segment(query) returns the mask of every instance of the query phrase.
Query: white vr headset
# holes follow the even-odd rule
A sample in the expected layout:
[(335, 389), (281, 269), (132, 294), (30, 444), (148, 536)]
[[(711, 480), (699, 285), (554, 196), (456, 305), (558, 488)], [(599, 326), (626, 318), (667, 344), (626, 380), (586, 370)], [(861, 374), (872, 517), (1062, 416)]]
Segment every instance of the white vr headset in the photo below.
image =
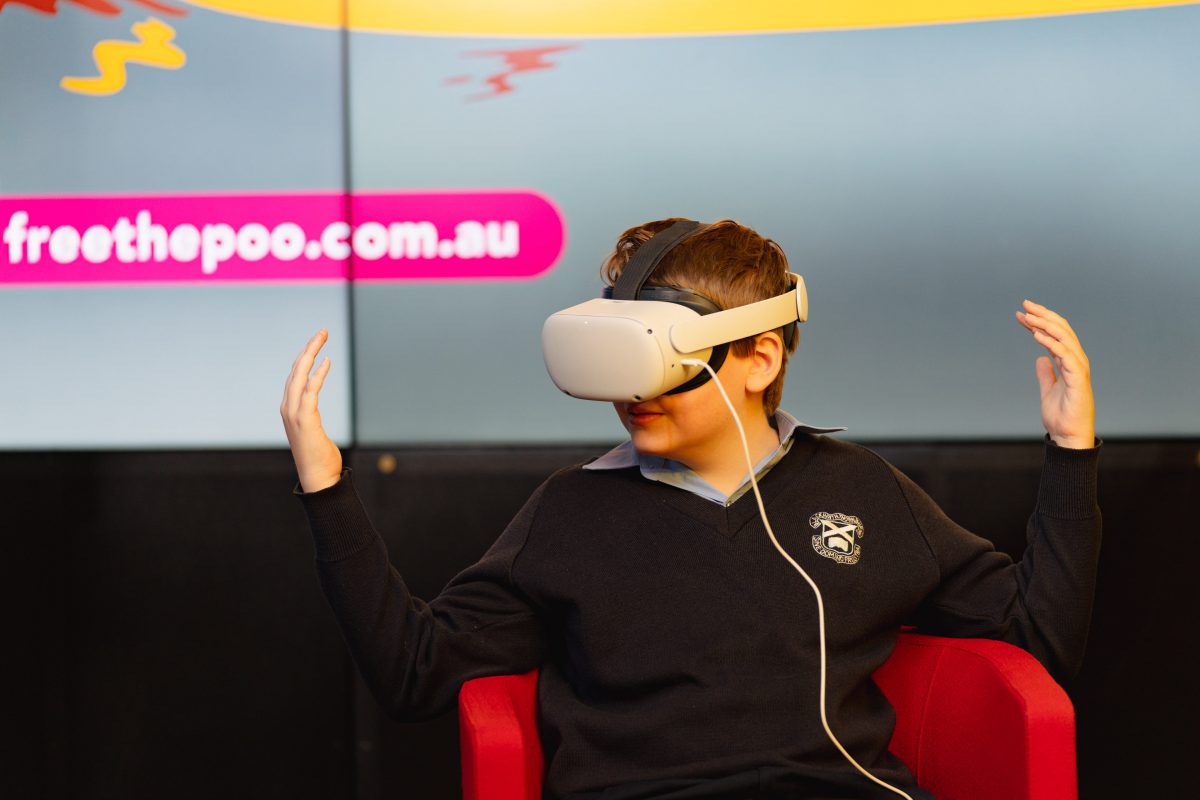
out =
[(575, 398), (621, 402), (638, 402), (662, 395), (688, 391), (708, 381), (709, 374), (702, 366), (682, 364), (683, 359), (706, 361), (716, 371), (724, 361), (730, 342), (785, 326), (785, 347), (790, 347), (798, 324), (807, 320), (807, 297), (803, 277), (789, 272), (792, 288), (782, 295), (721, 311), (709, 298), (686, 289), (644, 285), (669, 249), (709, 226), (688, 220), (673, 224), (640, 246), (623, 270), (616, 286), (606, 289), (603, 296), (552, 314), (544, 324), (542, 336), (544, 360), (553, 383), (565, 393)]

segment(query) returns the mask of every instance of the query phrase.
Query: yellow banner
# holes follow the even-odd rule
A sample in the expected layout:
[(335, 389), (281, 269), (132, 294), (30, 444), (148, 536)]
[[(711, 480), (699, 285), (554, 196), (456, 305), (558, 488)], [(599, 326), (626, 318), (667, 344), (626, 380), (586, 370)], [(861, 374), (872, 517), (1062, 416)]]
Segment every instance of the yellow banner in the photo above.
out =
[(202, 0), (189, 5), (270, 21), (333, 28), (346, 24), (351, 30), (424, 35), (526, 37), (616, 37), (729, 34), (882, 27), (993, 20), (1195, 4), (1196, 0), (1155, 1), (1147, 0), (912, 0), (841, 2), (800, 0), (347, 0)]

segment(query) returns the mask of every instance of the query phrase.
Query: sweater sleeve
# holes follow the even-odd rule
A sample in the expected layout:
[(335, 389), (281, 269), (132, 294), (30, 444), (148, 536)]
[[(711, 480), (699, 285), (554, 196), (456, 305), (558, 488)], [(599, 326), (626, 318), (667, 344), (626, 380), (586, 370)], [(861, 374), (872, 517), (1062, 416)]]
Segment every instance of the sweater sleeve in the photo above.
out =
[(941, 635), (1000, 639), (1022, 647), (1034, 655), (1059, 682), (1076, 676), (1081, 665), (1091, 617), (1101, 536), (1101, 514), (1096, 500), (1097, 466), (1100, 443), (1088, 450), (1065, 449), (1047, 439), (1037, 501), (1027, 524), (1027, 547), (1019, 563), (994, 549), (992, 543), (967, 531), (949, 519), (927, 494), (898, 470), (894, 472), (913, 515), (935, 558), (940, 575), (939, 584), (917, 609), (913, 621), (924, 632)]
[(543, 662), (547, 651), (545, 628), (535, 605), (512, 582), (512, 564), (524, 546), (543, 488), (539, 488), (483, 557), (453, 578), (439, 595), (428, 602), (412, 596), (400, 574), (390, 563), (384, 541), (373, 526), (354, 487), (352, 469), (345, 468), (338, 483), (314, 493), (303, 493), (297, 483), (293, 491), (303, 505), (313, 533), (318, 580), (359, 670), (375, 697), (393, 718), (405, 721), (422, 720), (452, 709), (462, 682), (478, 676), (526, 672)]

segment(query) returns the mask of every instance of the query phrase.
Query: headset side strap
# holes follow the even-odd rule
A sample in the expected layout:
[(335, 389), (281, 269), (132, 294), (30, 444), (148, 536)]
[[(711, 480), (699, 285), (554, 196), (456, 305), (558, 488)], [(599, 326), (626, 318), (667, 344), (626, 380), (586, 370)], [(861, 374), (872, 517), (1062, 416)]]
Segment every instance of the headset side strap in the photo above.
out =
[(807, 316), (807, 298), (803, 279), (796, 275), (794, 290), (775, 297), (677, 323), (670, 328), (671, 345), (680, 353), (691, 353), (784, 326), (792, 322), (803, 322)]

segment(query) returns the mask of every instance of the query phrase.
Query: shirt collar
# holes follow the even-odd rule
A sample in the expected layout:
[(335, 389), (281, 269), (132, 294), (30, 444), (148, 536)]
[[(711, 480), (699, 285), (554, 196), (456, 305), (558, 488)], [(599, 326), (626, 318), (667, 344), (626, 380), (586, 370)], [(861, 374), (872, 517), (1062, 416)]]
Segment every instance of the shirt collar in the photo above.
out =
[[(583, 465), (583, 469), (622, 469), (641, 466), (640, 458), (631, 440), (627, 439), (594, 461)], [(779, 442), (782, 446), (797, 430), (801, 433), (836, 433), (847, 428), (824, 428), (813, 425), (806, 425), (784, 410), (775, 411), (775, 427), (779, 432)], [(655, 462), (672, 462), (670, 458), (661, 458), (657, 456), (647, 456), (646, 459), (653, 458)]]
[[(692, 470), (682, 463), (662, 457), (638, 454), (631, 441), (626, 441), (582, 468), (593, 470), (619, 469), (638, 466), (643, 477), (685, 490), (711, 501), (729, 507), (752, 487), (748, 478), (731, 494), (726, 496)], [(785, 411), (777, 411), (773, 421), (780, 438), (780, 444), (755, 465), (754, 471), (756, 480), (760, 479), (789, 452), (796, 432), (819, 434), (845, 430), (844, 427), (821, 427), (804, 424)]]

